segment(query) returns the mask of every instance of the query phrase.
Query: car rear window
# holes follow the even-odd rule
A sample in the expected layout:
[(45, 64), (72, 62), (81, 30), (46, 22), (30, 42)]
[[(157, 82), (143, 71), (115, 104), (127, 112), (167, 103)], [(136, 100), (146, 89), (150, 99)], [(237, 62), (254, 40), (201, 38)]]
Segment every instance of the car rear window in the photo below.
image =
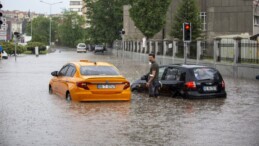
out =
[(79, 47), (85, 47), (85, 45), (83, 44), (79, 44)]
[(215, 80), (219, 80), (220, 78), (219, 72), (216, 70), (212, 68), (199, 68), (192, 70), (194, 71), (194, 75), (197, 80), (210, 80), (208, 79)]
[(82, 66), (80, 69), (81, 75), (98, 75), (96, 76), (101, 75), (107, 75), (111, 76), (110, 75), (114, 76), (116, 75), (120, 75), (118, 71), (113, 67), (109, 66)]

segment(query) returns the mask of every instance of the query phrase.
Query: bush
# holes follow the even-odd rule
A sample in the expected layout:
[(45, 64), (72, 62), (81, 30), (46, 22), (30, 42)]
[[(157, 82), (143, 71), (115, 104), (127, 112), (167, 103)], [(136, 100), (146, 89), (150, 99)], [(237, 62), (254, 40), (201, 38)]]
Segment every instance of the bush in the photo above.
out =
[[(3, 48), (4, 52), (5, 50), (7, 54), (14, 54), (15, 52), (15, 44), (12, 42), (1, 42), (0, 44)], [(17, 45), (17, 54), (20, 54), (25, 52), (26, 51), (25, 47), (21, 46), (22, 45)]]
[(46, 51), (46, 45), (44, 43), (38, 42), (28, 42), (26, 46), (27, 50), (27, 51), (31, 51), (33, 55), (34, 53), (35, 55), (35, 47), (38, 46), (39, 48), (39, 53)]

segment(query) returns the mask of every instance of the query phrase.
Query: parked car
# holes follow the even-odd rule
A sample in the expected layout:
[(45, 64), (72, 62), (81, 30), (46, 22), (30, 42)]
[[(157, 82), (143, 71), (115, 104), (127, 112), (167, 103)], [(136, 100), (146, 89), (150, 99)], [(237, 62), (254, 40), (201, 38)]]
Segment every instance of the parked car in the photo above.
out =
[(49, 81), (49, 92), (50, 94), (54, 93), (64, 98), (69, 101), (71, 100), (80, 101), (128, 101), (131, 99), (131, 95), (130, 84), (128, 80), (119, 73), (118, 69), (113, 65), (108, 63), (102, 62), (93, 62), (85, 60), (81, 60), (80, 62), (71, 62), (63, 66), (60, 71), (55, 71), (50, 74), (54, 77)]
[(86, 48), (86, 44), (84, 43), (79, 43), (77, 46), (77, 53), (84, 52), (86, 53), (87, 52)]
[(95, 45), (94, 53), (99, 52), (105, 53), (103, 52), (106, 51), (105, 47), (102, 45)]
[(3, 58), (1, 59), (8, 59), (8, 54), (4, 51), (3, 50), (0, 56)]
[[(159, 67), (159, 79), (161, 84), (160, 93), (163, 95), (177, 96), (181, 96), (187, 98), (200, 98), (221, 97), (226, 97), (227, 95), (225, 89), (225, 83), (220, 73), (214, 68), (205, 66), (193, 65), (187, 65), (175, 64), (173, 65), (165, 65)], [(148, 74), (143, 76), (138, 80), (134, 82), (131, 86), (131, 90), (140, 92), (147, 90), (145, 83), (146, 84), (148, 78)]]
[(259, 75), (258, 76), (257, 74), (256, 79), (259, 80)]

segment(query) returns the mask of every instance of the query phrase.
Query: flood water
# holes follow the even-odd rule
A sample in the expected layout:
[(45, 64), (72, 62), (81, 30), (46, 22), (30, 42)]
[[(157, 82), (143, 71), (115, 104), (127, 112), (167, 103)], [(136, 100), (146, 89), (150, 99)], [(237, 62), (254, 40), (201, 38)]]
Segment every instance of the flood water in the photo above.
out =
[(51, 78), (50, 73), (59, 69), (66, 63), (72, 61), (77, 61), (81, 59), (86, 59), (94, 61), (106, 61), (114, 64), (127, 79), (132, 82), (148, 71), (149, 67), (148, 62), (140, 62), (136, 60), (126, 59), (122, 60), (121, 56), (110, 52), (102, 53), (96, 55), (90, 52), (86, 53), (76, 53), (76, 51), (66, 51), (62, 50), (46, 55), (42, 55), (38, 57), (31, 55), (18, 56), (16, 63), (13, 56), (6, 60), (0, 60), (0, 146), (39, 146), (43, 145), (66, 146), (99, 145), (106, 145), (110, 146), (119, 145), (169, 145), (185, 145), (199, 146), (204, 145), (217, 146), (221, 145), (232, 146), (259, 146), (259, 81), (253, 80), (236, 79), (229, 77), (224, 77), (227, 93), (228, 95), (226, 99), (208, 99), (190, 100), (169, 97), (151, 98), (144, 93), (133, 93), (131, 102), (76, 102), (68, 103), (62, 98), (55, 95), (49, 95), (48, 90), (48, 84)]

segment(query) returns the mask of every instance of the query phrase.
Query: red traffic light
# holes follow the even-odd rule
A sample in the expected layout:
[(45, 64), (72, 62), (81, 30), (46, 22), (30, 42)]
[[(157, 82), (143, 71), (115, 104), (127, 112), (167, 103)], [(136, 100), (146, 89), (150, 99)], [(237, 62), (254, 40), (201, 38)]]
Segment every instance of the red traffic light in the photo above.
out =
[(185, 27), (186, 30), (189, 30), (190, 29), (190, 25), (188, 24), (186, 24)]

